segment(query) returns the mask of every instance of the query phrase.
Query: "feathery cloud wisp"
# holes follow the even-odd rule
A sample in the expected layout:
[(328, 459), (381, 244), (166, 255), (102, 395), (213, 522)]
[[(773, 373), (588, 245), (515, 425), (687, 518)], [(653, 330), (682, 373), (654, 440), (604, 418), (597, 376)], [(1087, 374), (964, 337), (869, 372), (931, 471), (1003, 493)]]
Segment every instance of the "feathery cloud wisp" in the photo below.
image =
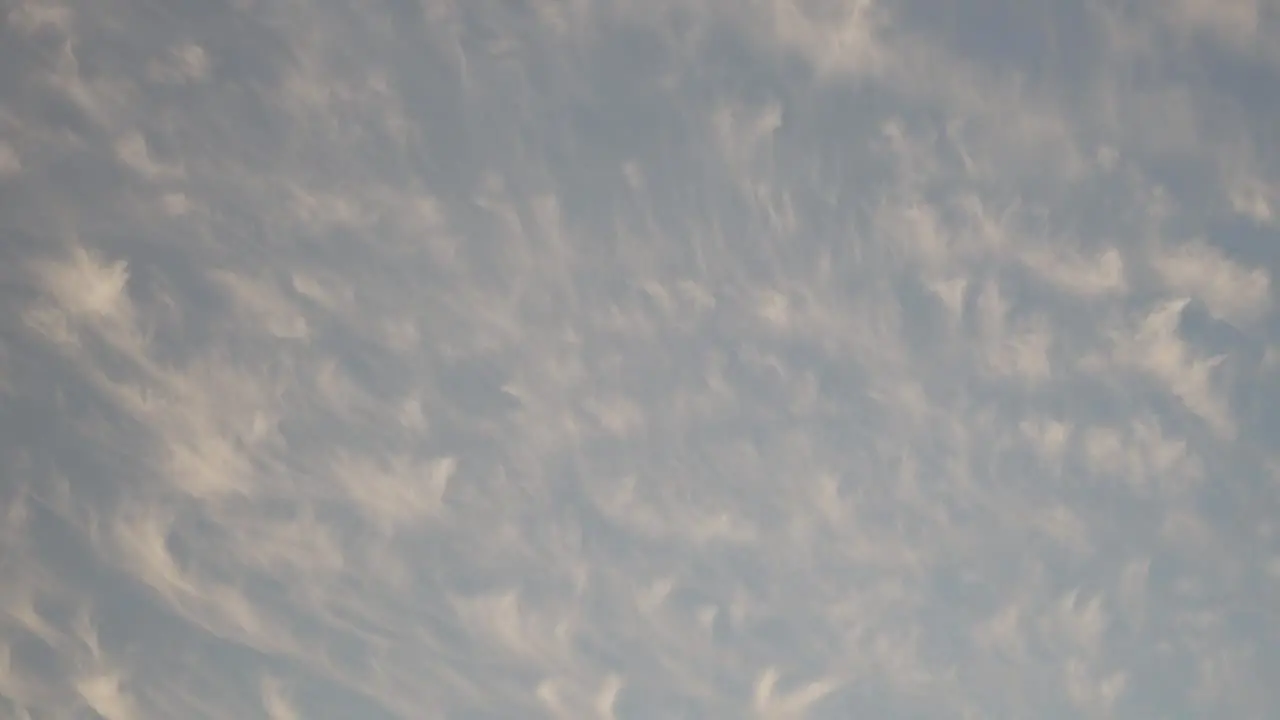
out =
[(1280, 343), (1272, 309), (1279, 158), (1274, 143), (1280, 16), (1260, 0), (1023, 3), (889, 0), (575, 0), (555, 3), (242, 1), (154, 12), (135, 0), (94, 4), (17, 0), (0, 24), (0, 616), (0, 716), (128, 718), (481, 717), (1075, 717), (1275, 715), (1278, 630), (1268, 613), (1280, 575), (1274, 400)]

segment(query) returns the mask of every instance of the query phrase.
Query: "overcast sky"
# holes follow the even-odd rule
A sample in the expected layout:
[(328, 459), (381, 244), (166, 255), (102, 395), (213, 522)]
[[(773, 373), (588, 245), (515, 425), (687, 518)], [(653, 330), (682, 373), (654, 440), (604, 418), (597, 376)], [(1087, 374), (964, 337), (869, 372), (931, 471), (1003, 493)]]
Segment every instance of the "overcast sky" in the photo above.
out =
[(1259, 0), (0, 0), (0, 717), (20, 720), (323, 719), (1280, 718), (1280, 148), (1280, 1)]

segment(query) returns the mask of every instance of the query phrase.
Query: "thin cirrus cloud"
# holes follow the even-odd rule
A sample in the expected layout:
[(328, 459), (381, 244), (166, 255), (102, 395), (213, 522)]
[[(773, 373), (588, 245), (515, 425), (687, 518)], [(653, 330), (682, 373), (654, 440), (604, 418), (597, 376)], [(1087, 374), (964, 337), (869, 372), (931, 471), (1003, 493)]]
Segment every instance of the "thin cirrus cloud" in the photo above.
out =
[(1280, 459), (1274, 448), (1280, 337), (1273, 300), (1280, 159), (1274, 150), (1280, 11), (1272, 2), (1057, 2), (578, 0), (563, 2), (175, 2), (161, 11), (127, 0), (94, 5), (18, 0), (3, 8), (0, 40), (0, 716), (20, 718), (675, 717), (1268, 717), (1277, 713)]

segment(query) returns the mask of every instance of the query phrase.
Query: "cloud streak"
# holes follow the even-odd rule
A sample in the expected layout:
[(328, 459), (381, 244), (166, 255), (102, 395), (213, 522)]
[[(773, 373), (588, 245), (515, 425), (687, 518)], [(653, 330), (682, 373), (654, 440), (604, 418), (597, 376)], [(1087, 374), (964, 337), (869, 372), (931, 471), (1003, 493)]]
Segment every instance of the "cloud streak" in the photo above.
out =
[(703, 0), (352, 4), (248, 0), (151, 12), (130, 0), (94, 7), (19, 0), (0, 26), (0, 570), (0, 716), (95, 715), (105, 718), (516, 717), (959, 717), (1268, 716), (1275, 711), (1277, 557), (1275, 425), (1274, 218), (1280, 172), (1265, 91), (1277, 77), (1276, 16), (1265, 2), (1061, 3), (753, 0), (736, 9)]

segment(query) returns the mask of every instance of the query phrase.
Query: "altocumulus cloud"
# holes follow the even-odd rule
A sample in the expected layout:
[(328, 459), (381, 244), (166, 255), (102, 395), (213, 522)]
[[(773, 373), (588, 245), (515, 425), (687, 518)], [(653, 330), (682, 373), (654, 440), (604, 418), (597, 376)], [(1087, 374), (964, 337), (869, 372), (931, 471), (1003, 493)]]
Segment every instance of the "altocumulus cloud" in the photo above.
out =
[(1273, 297), (1280, 263), (1280, 6), (1273, 0), (829, 0), (394, 0), (8, 1), (0, 12), (0, 716), (18, 718), (421, 718), (1276, 717), (1280, 707), (1280, 326)]

